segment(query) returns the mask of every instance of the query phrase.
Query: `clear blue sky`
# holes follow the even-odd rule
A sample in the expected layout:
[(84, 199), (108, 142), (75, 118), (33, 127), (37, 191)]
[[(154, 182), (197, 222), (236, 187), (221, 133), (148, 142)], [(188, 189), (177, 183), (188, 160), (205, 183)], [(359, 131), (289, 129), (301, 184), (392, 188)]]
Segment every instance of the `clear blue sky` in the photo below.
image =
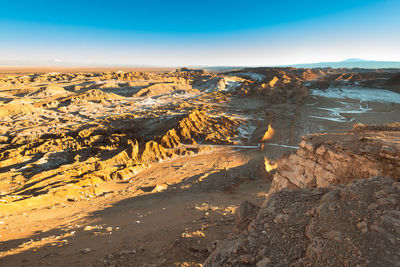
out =
[(377, 60), (400, 60), (400, 1), (394, 0), (278, 1), (261, 0), (199, 1), (114, 1), (54, 0), (28, 1), (2, 1), (0, 16), (0, 60), (56, 61), (65, 62), (112, 64), (141, 64), (167, 66), (198, 65), (269, 65), (342, 60), (348, 58), (363, 58)]

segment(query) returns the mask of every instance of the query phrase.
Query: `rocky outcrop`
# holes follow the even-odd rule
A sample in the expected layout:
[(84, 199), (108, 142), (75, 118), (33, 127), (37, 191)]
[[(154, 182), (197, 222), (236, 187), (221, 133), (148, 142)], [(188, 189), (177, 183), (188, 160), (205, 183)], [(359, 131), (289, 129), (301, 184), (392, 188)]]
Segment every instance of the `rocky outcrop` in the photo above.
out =
[(278, 168), (273, 178), (270, 192), (276, 192), (286, 187), (294, 189), (308, 187), (326, 187), (332, 184), (346, 183), (356, 179), (368, 178), (379, 175), (390, 177), (396, 180), (400, 180), (400, 123), (380, 126), (378, 125), (367, 126), (361, 125), (356, 125), (352, 131), (348, 133), (326, 134), (315, 134), (304, 137), (300, 144), (300, 148), (295, 153), (281, 158), (278, 162)]
[(252, 84), (246, 83), (239, 89), (239, 93), (248, 96), (262, 96), (272, 103), (284, 103), (290, 101), (295, 103), (299, 103), (303, 101), (309, 94), (308, 90), (301, 82), (297, 81), (286, 80), (286, 78), (276, 78), (275, 76), (271, 80), (265, 83), (257, 84)]
[(176, 83), (172, 82), (168, 83), (162, 83), (160, 82), (146, 87), (133, 94), (132, 96), (137, 97), (148, 97), (160, 95), (170, 93), (176, 92), (181, 90), (184, 91), (194, 91), (190, 85), (183, 83)]
[(261, 208), (248, 201), (245, 201), (241, 203), (241, 204), (238, 208), (235, 213), (236, 220), (236, 224), (239, 229), (243, 231), (243, 230), (247, 229), (248, 225), (255, 219), (260, 209)]
[(377, 177), (369, 179), (361, 179), (345, 185), (336, 185), (325, 188), (308, 188), (290, 191), (285, 190), (272, 194), (267, 201), (261, 208), (254, 221), (250, 223), (246, 230), (219, 243), (203, 266), (376, 266), (398, 266), (400, 261), (400, 198), (400, 183), (389, 178)]
[(201, 142), (220, 144), (228, 144), (233, 143), (233, 139), (237, 134), (236, 126), (240, 123), (227, 117), (219, 117), (213, 118), (206, 115), (205, 112), (200, 112), (199, 110), (195, 110), (178, 122), (177, 126), (167, 132), (161, 139), (161, 143), (164, 147), (171, 148), (178, 146), (180, 143), (195, 144), (200, 141)]
[(308, 89), (303, 84), (303, 82), (314, 77), (318, 77), (318, 74), (310, 70), (292, 71), (296, 69), (286, 68), (281, 68), (277, 69), (273, 68), (256, 68), (252, 69), (246, 69), (241, 71), (229, 73), (232, 75), (236, 74), (241, 77), (245, 77), (251, 80), (243, 83), (241, 87), (236, 90), (239, 94), (249, 96), (263, 96), (271, 102), (274, 103), (283, 103), (290, 101), (297, 103), (302, 102), (309, 94)]
[(120, 99), (124, 98), (120, 96), (112, 93), (107, 93), (97, 89), (92, 89), (87, 91), (63, 98), (58, 99), (59, 102), (64, 103), (68, 103), (80, 101), (98, 101), (98, 102), (102, 101)]
[(394, 85), (399, 85), (400, 83), (400, 73), (397, 74), (390, 78), (387, 82), (387, 84)]

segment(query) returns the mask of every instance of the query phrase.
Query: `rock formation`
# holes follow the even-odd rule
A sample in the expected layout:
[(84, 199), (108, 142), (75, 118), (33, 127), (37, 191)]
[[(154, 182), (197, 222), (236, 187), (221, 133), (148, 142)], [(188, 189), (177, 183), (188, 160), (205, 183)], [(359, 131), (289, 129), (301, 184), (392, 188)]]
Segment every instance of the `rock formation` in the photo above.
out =
[[(134, 115), (127, 115), (112, 116), (93, 121), (87, 124), (81, 124), (72, 128), (69, 132), (26, 137), (9, 137), (4, 139), (0, 152), (0, 188), (3, 192), (2, 198), (5, 203), (15, 204), (19, 201), (44, 194), (61, 195), (60, 191), (65, 192), (65, 197), (78, 196), (88, 190), (94, 190), (95, 186), (103, 181), (129, 179), (136, 173), (150, 164), (166, 158), (193, 153), (200, 150), (196, 148), (178, 148), (183, 144), (195, 144), (200, 141), (209, 144), (229, 144), (237, 134), (236, 126), (238, 122), (225, 117), (213, 118), (206, 115), (204, 111), (194, 110), (179, 120), (176, 125), (172, 124), (167, 129), (161, 128), (162, 135), (151, 138), (141, 135), (141, 127), (135, 119)], [(157, 132), (156, 127), (151, 130)]]
[(326, 187), (332, 184), (346, 183), (353, 180), (358, 179), (367, 178), (379, 175), (387, 176), (399, 181), (400, 177), (400, 123), (381, 126), (370, 126), (356, 125), (350, 133), (327, 134), (314, 134), (304, 137), (296, 153), (285, 156), (278, 161), (278, 168), (273, 178), (270, 192), (276, 192), (286, 187), (294, 189), (308, 187)]
[(346, 185), (336, 185), (325, 188), (308, 188), (290, 191), (285, 190), (272, 194), (256, 215), (255, 220), (248, 226), (246, 230), (219, 243), (216, 249), (205, 262), (204, 266), (372, 266), (398, 266), (400, 259), (400, 196), (400, 183), (389, 178), (377, 177), (376, 178), (356, 180)]
[(236, 212), (238, 233), (219, 243), (207, 260), (204, 266), (357, 266), (397, 266), (400, 259), (400, 191), (400, 123), (383, 125), (355, 125), (349, 133), (314, 134), (304, 137), (297, 151), (278, 160), (278, 167), (273, 179), (269, 195), (262, 207), (258, 207), (248, 202), (243, 202)]

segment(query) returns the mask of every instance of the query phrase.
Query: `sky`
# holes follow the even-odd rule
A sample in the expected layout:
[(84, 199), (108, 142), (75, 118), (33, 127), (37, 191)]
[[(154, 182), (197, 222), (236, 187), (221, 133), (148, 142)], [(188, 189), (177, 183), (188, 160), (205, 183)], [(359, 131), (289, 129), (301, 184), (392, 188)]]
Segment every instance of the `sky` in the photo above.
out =
[(131, 0), (108, 1), (96, 0), (50, 0), (31, 1), (19, 0), (17, 1), (1, 1), (0, 24), (0, 63), (6, 61), (17, 61), (42, 65), (46, 63), (92, 65), (203, 66), (265, 66), (332, 61), (339, 61), (349, 58), (361, 58), (371, 60), (400, 61), (400, 0), (346, 0), (324, 1), (305, 0), (299, 1), (241, 0), (187, 1)]

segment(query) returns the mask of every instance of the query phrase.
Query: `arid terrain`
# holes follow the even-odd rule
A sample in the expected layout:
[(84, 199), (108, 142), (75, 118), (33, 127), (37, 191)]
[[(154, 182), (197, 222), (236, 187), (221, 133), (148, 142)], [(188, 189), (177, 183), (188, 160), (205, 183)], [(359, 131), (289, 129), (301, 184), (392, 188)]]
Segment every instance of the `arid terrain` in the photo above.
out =
[(399, 266), (400, 257), (400, 69), (339, 69), (253, 68), (222, 72), (182, 68), (177, 70), (161, 69), (132, 70), (74, 69), (50, 72), (46, 69), (1, 69), (0, 91), (0, 266), (233, 266), (343, 265), (348, 266)]

